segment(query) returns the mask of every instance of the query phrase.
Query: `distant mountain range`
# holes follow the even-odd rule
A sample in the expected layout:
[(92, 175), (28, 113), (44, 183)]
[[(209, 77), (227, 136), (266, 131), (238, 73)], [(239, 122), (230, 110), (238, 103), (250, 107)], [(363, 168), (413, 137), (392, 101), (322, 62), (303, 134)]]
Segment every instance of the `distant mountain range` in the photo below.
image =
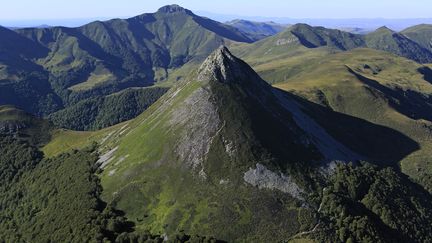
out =
[(346, 29), (347, 28), (359, 28), (367, 30), (374, 30), (382, 26), (387, 26), (392, 29), (399, 31), (414, 25), (425, 24), (432, 24), (432, 18), (422, 18), (400, 19), (369, 18), (335, 19), (300, 18), (280, 17), (249, 16), (235, 15), (229, 15), (214, 13), (206, 11), (194, 11), (199, 15), (208, 17), (221, 22), (231, 21), (235, 19), (241, 19), (256, 22), (274, 22), (282, 24), (289, 24), (304, 23), (315, 26), (322, 26), (328, 28)]
[(289, 27), (271, 22), (263, 23), (240, 20), (232, 21), (224, 24), (196, 15), (189, 10), (176, 5), (160, 8), (156, 13), (142, 15), (127, 19), (115, 19), (103, 22), (97, 21), (75, 28), (58, 27), (38, 28), (28, 28), (12, 30), (1, 28), (0, 44), (3, 54), (2, 70), (0, 70), (1, 90), (0, 104), (13, 104), (35, 114), (46, 115), (75, 104), (84, 99), (107, 95), (132, 87), (146, 87), (162, 81), (174, 81), (184, 76), (184, 71), (202, 60), (218, 46), (239, 43), (250, 43), (280, 33), (278, 43), (283, 46), (286, 42), (298, 41), (307, 48), (315, 48), (323, 46), (330, 46), (343, 51), (359, 47), (369, 47), (394, 53), (423, 63), (432, 62), (432, 54), (428, 40), (430, 32), (423, 32), (427, 25), (421, 26), (422, 35), (416, 34), (420, 29), (413, 27), (404, 32), (399, 33), (383, 28), (365, 35), (359, 35), (337, 30), (300, 24)]
[(238, 19), (230, 21), (229, 21), (224, 24), (230, 25), (240, 30), (254, 40), (260, 40), (278, 33), (290, 26), (291, 25), (284, 24), (286, 25), (276, 23), (274, 22), (256, 22)]

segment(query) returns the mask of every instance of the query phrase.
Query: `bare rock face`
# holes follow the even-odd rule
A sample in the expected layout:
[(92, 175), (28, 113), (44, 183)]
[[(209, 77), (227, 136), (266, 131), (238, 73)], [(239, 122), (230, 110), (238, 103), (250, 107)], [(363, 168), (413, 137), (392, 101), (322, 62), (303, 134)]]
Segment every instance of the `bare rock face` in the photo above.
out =
[(183, 105), (179, 109), (172, 113), (171, 123), (174, 123), (182, 128), (181, 138), (178, 143), (175, 151), (182, 161), (186, 162), (189, 166), (195, 169), (199, 168), (204, 160), (210, 148), (213, 138), (219, 129), (221, 122), (215, 105), (211, 101), (211, 93), (207, 90), (203, 88), (198, 88), (185, 100)]
[(225, 46), (222, 46), (219, 48), (209, 56), (201, 66), (199, 70), (198, 80), (210, 80), (225, 83), (235, 82), (239, 80), (244, 79), (249, 73), (245, 73), (244, 65), (241, 60), (233, 56), (230, 52)]
[(244, 95), (255, 98), (263, 102), (273, 95), (271, 86), (258, 75), (247, 63), (231, 54), (231, 52), (225, 46), (221, 46), (208, 57), (199, 68), (197, 81), (211, 83), (213, 82), (229, 86), (234, 86), (236, 85), (241, 88), (244, 93)]
[(290, 177), (280, 173), (279, 174), (269, 170), (263, 165), (257, 163), (255, 169), (251, 168), (244, 173), (244, 180), (248, 183), (261, 189), (265, 189), (278, 190), (291, 195), (291, 196), (300, 200), (304, 200), (302, 196), (303, 191)]
[(250, 66), (240, 59), (231, 54), (231, 52), (225, 46), (221, 46), (208, 57), (203, 63), (199, 69), (198, 80), (201, 81), (215, 81), (226, 84), (233, 83), (245, 84), (246, 83), (253, 85), (265, 86), (269, 86), (266, 82), (259, 77), (259, 76)]

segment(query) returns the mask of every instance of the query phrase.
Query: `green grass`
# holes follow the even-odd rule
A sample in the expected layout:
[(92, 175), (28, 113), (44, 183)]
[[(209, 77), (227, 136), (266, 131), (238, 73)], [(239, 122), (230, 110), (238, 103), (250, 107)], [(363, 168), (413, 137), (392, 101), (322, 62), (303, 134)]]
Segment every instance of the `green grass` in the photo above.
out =
[(93, 88), (106, 82), (112, 81), (115, 80), (115, 76), (111, 73), (107, 72), (109, 73), (105, 73), (97, 74), (93, 72), (92, 72), (86, 81), (73, 86), (69, 88), (71, 90), (76, 92), (79, 91), (89, 90)]
[(53, 130), (50, 142), (43, 146), (41, 150), (43, 151), (46, 157), (50, 158), (74, 149), (81, 149), (86, 147), (90, 145), (94, 142), (99, 143), (104, 140), (104, 138), (117, 131), (128, 122), (124, 122), (108, 128), (92, 132), (88, 131), (76, 131), (61, 129)]

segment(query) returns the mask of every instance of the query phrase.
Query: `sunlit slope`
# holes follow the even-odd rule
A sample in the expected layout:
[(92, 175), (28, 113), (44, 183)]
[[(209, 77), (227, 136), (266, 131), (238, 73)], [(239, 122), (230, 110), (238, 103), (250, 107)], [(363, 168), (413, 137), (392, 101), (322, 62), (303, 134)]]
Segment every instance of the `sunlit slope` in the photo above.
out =
[(356, 49), (348, 52), (329, 54), (324, 50), (314, 50), (299, 56), (282, 58), (254, 66), (255, 70), (274, 83), (276, 87), (298, 93), (310, 100), (328, 107), (334, 110), (351, 116), (356, 117), (397, 130), (410, 137), (421, 145), (421, 149), (404, 159), (401, 163), (404, 172), (420, 180), (431, 190), (430, 175), (432, 171), (430, 158), (431, 134), (431, 98), (432, 90), (430, 68), (416, 63), (407, 59), (371, 49)]
[(401, 32), (401, 33), (420, 44), (421, 45), (425, 48), (430, 49), (428, 50), (432, 51), (432, 25), (428, 24), (420, 24), (422, 25), (418, 25), (410, 27), (402, 31)]

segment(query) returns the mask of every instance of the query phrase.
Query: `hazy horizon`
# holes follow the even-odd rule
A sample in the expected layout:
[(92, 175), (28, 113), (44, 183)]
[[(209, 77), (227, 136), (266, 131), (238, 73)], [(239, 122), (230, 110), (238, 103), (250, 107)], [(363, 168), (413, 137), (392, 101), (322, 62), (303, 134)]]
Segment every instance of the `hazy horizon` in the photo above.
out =
[(404, 1), (394, 1), (384, 0), (378, 3), (369, 0), (365, 0), (361, 3), (345, 3), (340, 0), (330, 0), (325, 3), (310, 3), (314, 0), (292, 1), (270, 0), (264, 2), (239, 0), (233, 3), (223, 0), (217, 3), (201, 2), (197, 0), (172, 1), (161, 1), (149, 3), (144, 3), (137, 0), (132, 0), (126, 5), (110, 0), (102, 2), (98, 1), (87, 2), (83, 0), (77, 0), (72, 3), (56, 3), (52, 0), (41, 0), (36, 3), (29, 0), (18, 0), (18, 1), (6, 3), (0, 11), (0, 25), (13, 28), (37, 27), (45, 25), (52, 26), (78, 27), (97, 20), (103, 21), (115, 18), (127, 18), (142, 14), (155, 12), (163, 5), (176, 4), (191, 10), (197, 14), (222, 22), (238, 19), (243, 19), (253, 21), (271, 21), (283, 24), (305, 23), (316, 26), (321, 26), (333, 28), (359, 28), (371, 30), (385, 25), (397, 31), (418, 24), (432, 24), (432, 15), (423, 13), (428, 6), (432, 7), (432, 2), (417, 0), (408, 3)]
[(53, 0), (41, 0), (37, 1), (27, 0), (17, 0), (3, 3), (0, 12), (0, 21), (9, 20), (73, 19), (106, 18), (133, 16), (143, 13), (154, 12), (161, 6), (171, 4), (177, 4), (189, 9), (199, 12), (208, 12), (229, 15), (274, 17), (275, 18), (314, 19), (322, 19), (335, 18), (339, 19), (366, 18), (404, 19), (421, 18), (431, 18), (432, 1), (423, 0), (402, 1), (398, 0), (383, 0), (379, 1), (367, 0), (355, 2), (350, 2), (339, 0), (331, 0), (319, 2), (312, 0), (293, 1), (271, 0), (264, 1), (248, 0), (238, 0), (234, 2), (226, 0), (221, 0), (217, 2), (211, 2), (196, 0), (168, 1), (146, 2), (138, 0), (130, 0), (127, 4), (112, 0), (96, 0), (92, 1), (80, 0), (59, 3)]

